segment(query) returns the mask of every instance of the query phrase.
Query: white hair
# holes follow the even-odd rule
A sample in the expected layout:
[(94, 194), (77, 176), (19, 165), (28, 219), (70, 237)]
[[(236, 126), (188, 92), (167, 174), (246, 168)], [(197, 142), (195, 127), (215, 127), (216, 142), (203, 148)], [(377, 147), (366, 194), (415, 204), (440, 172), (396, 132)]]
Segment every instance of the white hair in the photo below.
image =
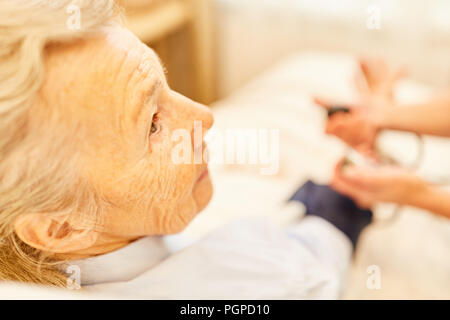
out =
[(77, 173), (77, 156), (67, 156), (68, 150), (67, 137), (55, 128), (49, 128), (45, 125), (39, 126), (30, 126), (31, 108), (45, 79), (45, 69), (44, 56), (47, 45), (57, 42), (70, 42), (97, 32), (102, 28), (116, 22), (117, 11), (112, 0), (81, 0), (77, 1), (63, 0), (0, 0), (0, 239), (0, 280), (11, 280), (58, 285), (65, 285), (64, 277), (55, 266), (59, 263), (48, 259), (42, 253), (22, 243), (15, 234), (13, 224), (17, 216), (31, 212), (74, 210), (82, 206), (88, 211), (90, 205), (95, 212), (94, 194), (85, 188)]

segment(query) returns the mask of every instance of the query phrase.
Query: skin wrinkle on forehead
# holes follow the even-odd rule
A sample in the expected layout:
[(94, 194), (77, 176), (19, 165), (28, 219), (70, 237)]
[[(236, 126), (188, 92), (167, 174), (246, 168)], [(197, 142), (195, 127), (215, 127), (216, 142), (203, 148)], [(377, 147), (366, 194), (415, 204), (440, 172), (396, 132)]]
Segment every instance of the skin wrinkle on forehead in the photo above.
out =
[[(149, 131), (150, 129), (152, 115), (158, 112), (158, 105), (157, 101), (159, 93), (165, 80), (164, 76), (160, 77), (156, 69), (148, 58), (144, 57), (130, 77), (127, 83), (130, 93), (129, 95), (130, 99), (133, 103), (131, 114), (132, 125), (145, 126)], [(148, 117), (148, 121), (144, 120), (144, 124), (142, 124), (142, 119), (146, 119), (144, 116)], [(148, 139), (145, 143), (148, 144)]]
[(143, 117), (143, 113), (144, 114), (148, 115), (148, 129), (150, 129), (150, 125), (151, 115), (158, 112), (157, 98), (158, 90), (162, 87), (162, 82), (158, 79), (154, 79), (156, 80), (152, 80), (152, 84), (147, 88), (142, 89), (142, 93), (136, 94), (143, 97), (138, 99), (139, 101), (137, 104), (136, 108), (132, 115), (132, 119), (134, 124), (140, 124), (139, 120)]
[[(131, 58), (142, 61), (141, 62), (137, 69), (143, 73), (152, 71), (156, 71), (160, 75), (164, 75), (164, 70), (162, 70), (162, 66), (160, 65), (160, 61), (156, 54), (149, 47), (144, 44), (139, 42), (140, 45), (136, 47), (135, 45), (133, 48), (135, 50), (130, 50), (130, 45), (127, 41), (123, 41), (124, 39), (123, 34), (128, 32), (128, 36), (132, 36), (135, 40), (137, 39), (135, 35), (128, 31), (121, 30), (120, 28), (117, 33), (117, 28), (111, 28), (111, 32), (106, 32), (107, 36), (105, 37), (107, 42), (121, 51), (126, 52)], [(158, 65), (158, 68), (153, 67)]]
[[(118, 29), (115, 27), (107, 28), (106, 33), (106, 41), (114, 47), (125, 53), (123, 64), (125, 64), (129, 61), (139, 61), (139, 63), (136, 67), (134, 72), (130, 73), (128, 81), (126, 83), (127, 87), (132, 80), (135, 74), (139, 74), (139, 80), (142, 81), (147, 78), (156, 78), (156, 85), (163, 81), (159, 79), (165, 79), (164, 72), (160, 64), (160, 61), (157, 55), (146, 45), (138, 41), (132, 41), (137, 39), (134, 34), (126, 30)], [(126, 105), (126, 96), (125, 94), (122, 105)], [(154, 88), (149, 90), (149, 94), (154, 93)], [(124, 34), (128, 35), (127, 36), (124, 41)]]

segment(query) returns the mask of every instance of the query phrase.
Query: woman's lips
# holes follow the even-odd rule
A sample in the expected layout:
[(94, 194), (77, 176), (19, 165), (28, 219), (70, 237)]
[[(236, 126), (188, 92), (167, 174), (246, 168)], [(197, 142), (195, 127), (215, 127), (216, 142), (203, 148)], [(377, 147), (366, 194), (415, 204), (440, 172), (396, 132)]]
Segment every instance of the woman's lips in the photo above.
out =
[(204, 178), (209, 174), (208, 168), (206, 168), (198, 178), (197, 181), (198, 182), (202, 180)]

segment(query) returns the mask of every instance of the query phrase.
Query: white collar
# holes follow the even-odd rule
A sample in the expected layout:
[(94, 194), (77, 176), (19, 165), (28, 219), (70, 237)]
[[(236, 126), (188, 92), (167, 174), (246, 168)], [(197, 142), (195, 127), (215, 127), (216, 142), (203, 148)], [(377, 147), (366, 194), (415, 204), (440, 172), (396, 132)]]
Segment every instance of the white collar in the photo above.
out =
[(171, 253), (169, 248), (163, 238), (158, 236), (151, 236), (137, 240), (130, 244), (118, 250), (102, 255), (82, 260), (73, 261), (69, 265), (75, 265), (79, 267), (81, 271), (81, 285), (90, 285), (103, 283), (128, 281), (132, 279), (153, 267), (162, 261)]

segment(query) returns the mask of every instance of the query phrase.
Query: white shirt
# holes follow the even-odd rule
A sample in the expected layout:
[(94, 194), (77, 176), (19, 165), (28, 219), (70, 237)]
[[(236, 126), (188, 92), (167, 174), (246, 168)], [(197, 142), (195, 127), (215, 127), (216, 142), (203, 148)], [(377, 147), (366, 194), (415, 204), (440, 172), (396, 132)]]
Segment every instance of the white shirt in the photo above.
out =
[(81, 270), (81, 281), (85, 291), (119, 296), (127, 298), (164, 299), (334, 299), (339, 297), (351, 255), (351, 243), (340, 231), (323, 219), (316, 217), (305, 217), (298, 223), (287, 228), (279, 228), (262, 218), (254, 218), (232, 223), (218, 230), (206, 237), (177, 252), (172, 253), (163, 237), (147, 237), (134, 242), (118, 251), (76, 262)]

